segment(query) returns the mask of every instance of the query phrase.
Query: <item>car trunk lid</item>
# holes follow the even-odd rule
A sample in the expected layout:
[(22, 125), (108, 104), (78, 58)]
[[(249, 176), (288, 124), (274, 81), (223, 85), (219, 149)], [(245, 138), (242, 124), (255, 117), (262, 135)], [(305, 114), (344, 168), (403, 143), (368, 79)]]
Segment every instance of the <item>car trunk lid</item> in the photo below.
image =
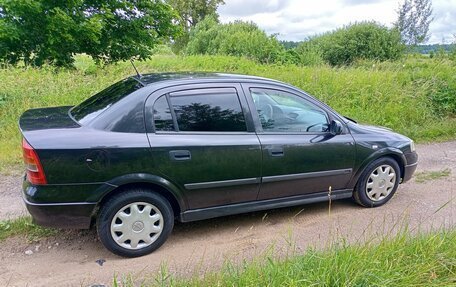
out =
[(54, 129), (77, 128), (81, 126), (75, 121), (72, 118), (69, 114), (69, 110), (72, 106), (64, 106), (62, 107), (57, 107), (45, 108), (33, 109), (25, 111), (22, 115), (19, 120), (19, 127), (24, 135), (28, 132), (33, 131), (50, 129)]

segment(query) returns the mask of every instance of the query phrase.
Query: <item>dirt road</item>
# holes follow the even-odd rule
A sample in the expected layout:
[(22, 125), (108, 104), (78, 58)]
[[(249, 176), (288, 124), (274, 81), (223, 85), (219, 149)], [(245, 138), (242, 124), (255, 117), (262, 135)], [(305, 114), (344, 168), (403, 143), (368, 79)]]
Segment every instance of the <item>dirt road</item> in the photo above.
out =
[[(402, 226), (408, 225), (414, 232), (425, 231), (435, 228), (455, 228), (456, 221), (456, 141), (451, 142), (416, 146), (420, 157), (418, 172), (438, 171), (449, 168), (451, 172), (449, 176), (419, 183), (414, 179), (400, 187), (394, 198), (385, 206), (374, 209), (361, 208), (348, 200), (332, 202), (330, 214), (327, 203), (317, 204), (239, 215), (184, 224), (177, 224), (167, 243), (154, 253), (141, 258), (125, 259), (112, 255), (98, 242), (94, 231), (66, 231), (53, 238), (44, 239), (38, 242), (28, 242), (23, 238), (9, 238), (0, 245), (0, 286), (91, 286), (95, 284), (111, 285), (113, 276), (117, 273), (118, 277), (131, 275), (138, 280), (150, 278), (155, 275), (161, 266), (166, 266), (171, 273), (183, 275), (203, 272), (208, 269), (218, 268), (226, 260), (238, 261), (260, 255), (273, 246), (279, 255), (292, 250), (303, 253), (310, 246), (320, 247), (342, 238), (352, 243), (381, 238)], [(0, 212), (0, 219), (17, 216), (25, 212), (19, 195), (20, 181), (19, 176), (1, 176), (0, 198), (2, 205)], [(103, 265), (96, 263), (100, 259), (106, 260)]]

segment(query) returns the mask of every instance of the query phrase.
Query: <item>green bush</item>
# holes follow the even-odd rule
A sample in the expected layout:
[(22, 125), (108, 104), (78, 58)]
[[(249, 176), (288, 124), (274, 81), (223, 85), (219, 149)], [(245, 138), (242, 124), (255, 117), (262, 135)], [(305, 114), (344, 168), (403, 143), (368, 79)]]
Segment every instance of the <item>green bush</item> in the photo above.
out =
[(456, 86), (448, 82), (440, 80), (435, 80), (431, 92), (429, 93), (429, 97), (432, 103), (433, 108), (438, 115), (443, 117), (446, 116), (456, 116)]
[(325, 62), (322, 56), (322, 51), (316, 41), (306, 41), (302, 43), (295, 49), (295, 50), (298, 56), (297, 59), (297, 64), (308, 66), (325, 64)]
[(392, 60), (400, 58), (405, 48), (401, 42), (400, 33), (395, 29), (390, 29), (374, 22), (362, 22), (349, 25), (331, 32), (318, 36), (312, 38), (298, 46), (297, 50), (300, 54), (301, 64), (308, 65), (318, 61), (318, 55), (327, 63), (334, 66), (350, 64), (357, 60), (375, 60), (379, 61)]
[(220, 24), (213, 16), (209, 16), (199, 23), (196, 26), (190, 33), (190, 38), (187, 47), (187, 53), (191, 55), (205, 54), (214, 55), (220, 55), (243, 56), (257, 61), (263, 63), (271, 63), (283, 60), (286, 55), (284, 47), (278, 41), (274, 36), (269, 36), (263, 31), (259, 29), (257, 25), (251, 22), (236, 21), (232, 23), (224, 24)]

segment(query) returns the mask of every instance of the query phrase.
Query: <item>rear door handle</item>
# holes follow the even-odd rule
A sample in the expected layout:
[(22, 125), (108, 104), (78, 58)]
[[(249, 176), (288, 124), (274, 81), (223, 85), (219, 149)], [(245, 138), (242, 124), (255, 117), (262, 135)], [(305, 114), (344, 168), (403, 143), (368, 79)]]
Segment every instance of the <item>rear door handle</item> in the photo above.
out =
[(169, 152), (170, 158), (172, 160), (180, 161), (185, 160), (189, 160), (191, 159), (191, 155), (190, 151), (186, 150), (173, 150)]
[(273, 147), (275, 148), (270, 148), (268, 149), (269, 155), (275, 157), (284, 156), (284, 151), (282, 147)]

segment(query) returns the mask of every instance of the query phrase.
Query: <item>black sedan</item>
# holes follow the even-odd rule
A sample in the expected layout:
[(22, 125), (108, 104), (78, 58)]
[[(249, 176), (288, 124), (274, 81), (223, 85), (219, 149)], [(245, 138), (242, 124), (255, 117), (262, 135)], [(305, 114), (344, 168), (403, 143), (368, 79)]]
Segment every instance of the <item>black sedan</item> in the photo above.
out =
[(186, 222), (233, 214), (262, 210), (351, 197), (363, 207), (376, 207), (385, 204), (394, 194), (399, 184), (410, 179), (417, 166), (417, 157), (413, 141), (388, 129), (362, 125), (340, 115), (326, 105), (293, 86), (273, 80), (250, 76), (212, 73), (163, 73), (130, 77), (114, 84), (75, 107), (58, 107), (28, 110), (20, 117), (20, 128), (23, 135), (22, 144), (26, 169), (23, 186), (23, 198), (36, 223), (47, 226), (70, 228), (89, 228), (96, 224), (100, 239), (109, 250), (121, 256), (133, 257), (148, 254), (162, 245), (172, 231), (175, 220)]

